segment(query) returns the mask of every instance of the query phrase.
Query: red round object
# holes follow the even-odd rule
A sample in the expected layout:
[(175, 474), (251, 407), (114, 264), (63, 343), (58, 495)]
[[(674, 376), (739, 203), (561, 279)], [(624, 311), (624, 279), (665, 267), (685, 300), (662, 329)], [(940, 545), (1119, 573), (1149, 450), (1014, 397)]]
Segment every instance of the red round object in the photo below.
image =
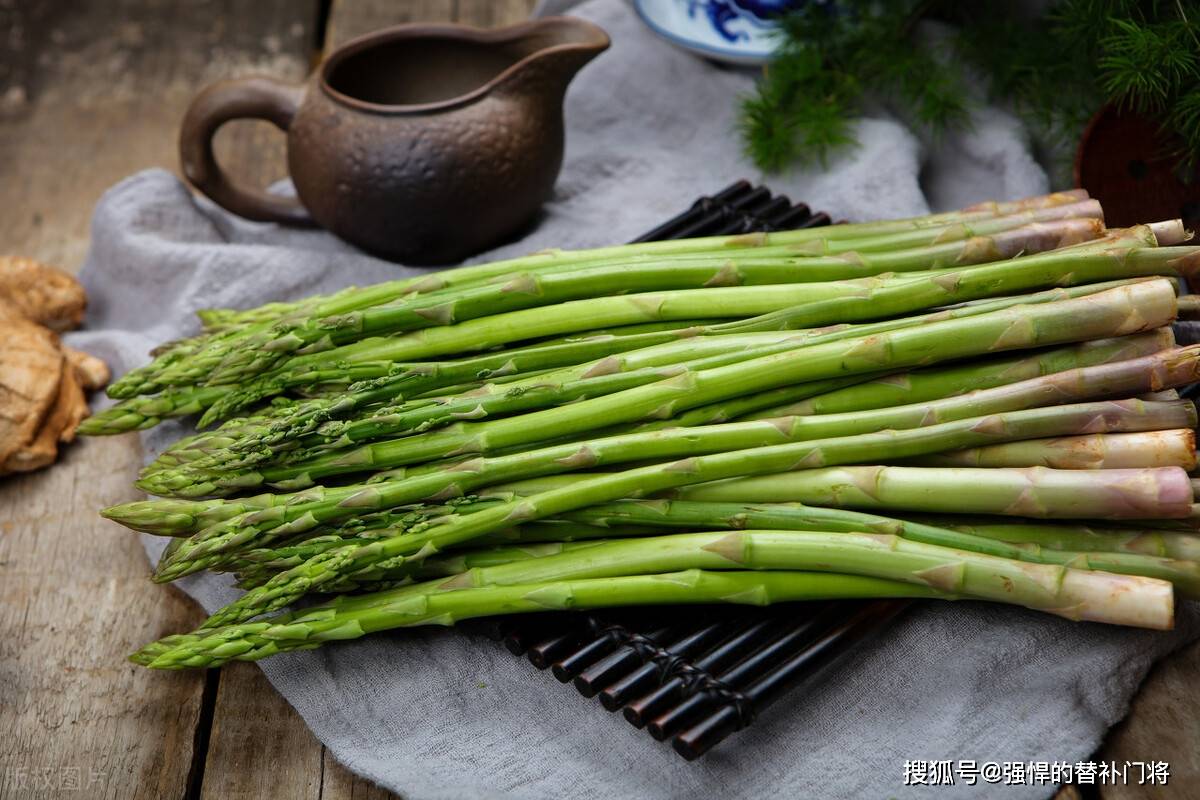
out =
[(1196, 229), (1200, 222), (1200, 169), (1185, 170), (1181, 167), (1177, 144), (1161, 132), (1157, 124), (1136, 113), (1108, 105), (1094, 116), (1083, 133), (1075, 162), (1074, 173), (1076, 185), (1085, 189), (1103, 205), (1107, 226), (1125, 227), (1141, 223), (1181, 218), (1189, 229)]

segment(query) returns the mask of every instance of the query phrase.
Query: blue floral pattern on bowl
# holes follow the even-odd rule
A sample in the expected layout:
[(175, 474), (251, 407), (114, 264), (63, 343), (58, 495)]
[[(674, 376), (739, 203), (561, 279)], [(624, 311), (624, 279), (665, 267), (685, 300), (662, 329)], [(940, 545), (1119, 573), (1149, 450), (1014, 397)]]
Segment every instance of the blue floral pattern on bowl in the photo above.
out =
[(808, 0), (635, 0), (634, 5), (640, 17), (656, 33), (674, 44), (709, 58), (742, 65), (757, 65), (768, 61), (776, 45), (774, 16), (805, 5)]

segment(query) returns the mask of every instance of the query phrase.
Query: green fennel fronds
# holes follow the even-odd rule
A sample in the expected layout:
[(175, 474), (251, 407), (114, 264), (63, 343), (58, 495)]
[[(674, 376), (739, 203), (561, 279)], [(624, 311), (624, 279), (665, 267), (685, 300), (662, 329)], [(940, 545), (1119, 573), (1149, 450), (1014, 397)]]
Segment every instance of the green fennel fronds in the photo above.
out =
[[(831, 153), (856, 143), (850, 118), (861, 114), (868, 99), (883, 101), (933, 134), (969, 124), (971, 101), (962, 79), (962, 65), (968, 65), (984, 78), (989, 99), (1007, 104), (1025, 119), (1039, 140), (1062, 145), (1076, 139), (1089, 118), (1107, 104), (1132, 110), (1159, 124), (1184, 168), (1193, 165), (1200, 154), (1200, 31), (1181, 0), (1058, 0), (1043, 15), (1026, 18), (999, 4), (963, 4), (940, 0), (854, 1), (835, 5), (809, 5), (780, 19), (781, 45), (754, 94), (742, 101), (742, 129), (747, 152), (762, 169), (775, 170), (791, 162), (825, 162)], [(914, 30), (923, 19), (945, 23), (951, 32), (934, 44)]]

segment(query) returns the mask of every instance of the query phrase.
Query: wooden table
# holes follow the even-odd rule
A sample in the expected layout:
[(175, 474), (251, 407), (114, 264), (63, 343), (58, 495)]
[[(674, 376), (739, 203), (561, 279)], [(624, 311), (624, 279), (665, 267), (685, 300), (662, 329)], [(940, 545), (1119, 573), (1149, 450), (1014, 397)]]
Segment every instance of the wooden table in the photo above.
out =
[[(142, 455), (135, 435), (81, 441), (53, 469), (0, 482), (0, 797), (177, 798), (370, 798), (391, 796), (338, 766), (253, 664), (238, 664), (213, 672), (154, 673), (129, 664), (123, 657), (138, 646), (167, 633), (192, 629), (204, 616), (179, 590), (150, 584), (146, 560), (137, 537), (95, 515), (98, 508), (138, 497), (131, 485)], [(453, 20), (486, 26), (507, 24), (525, 17), (535, 0), (207, 0), (116, 0), (88, 2), (0, 0), (0, 253), (20, 253), (77, 271), (86, 252), (90, 211), (103, 190), (131, 172), (155, 166), (177, 171), (175, 136), (185, 106), (199, 87), (219, 78), (258, 72), (299, 81), (329, 48), (376, 27), (413, 20)], [(1160, 664), (1141, 691), (1128, 720), (1111, 733), (1099, 757), (1118, 760), (1168, 759), (1174, 768), (1171, 797), (1200, 796), (1176, 793), (1187, 776), (1200, 785), (1200, 703), (1194, 688), (1200, 645)], [(265, 183), (284, 174), (281, 136), (266, 123), (237, 122), (218, 135), (219, 157), (237, 173)], [(1129, 786), (1105, 792), (1105, 798), (1155, 797)]]

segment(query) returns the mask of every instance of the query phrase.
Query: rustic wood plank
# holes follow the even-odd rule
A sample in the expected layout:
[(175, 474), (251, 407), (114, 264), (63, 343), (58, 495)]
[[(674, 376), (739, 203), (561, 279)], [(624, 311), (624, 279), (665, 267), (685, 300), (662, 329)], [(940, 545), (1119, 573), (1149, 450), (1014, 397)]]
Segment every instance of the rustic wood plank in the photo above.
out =
[(267, 797), (325, 800), (387, 800), (395, 795), (352, 773), (336, 761), (313, 735), (296, 712), (278, 693), (254, 664), (236, 663), (222, 668), (202, 784), (201, 798), (215, 800)]
[(323, 749), (324, 765), (323, 782), (321, 800), (393, 800), (396, 795), (354, 774), (335, 760), (327, 749)]
[(536, 5), (538, 0), (458, 0), (456, 12), (456, 21), (481, 27), (497, 27), (510, 25), (525, 20)]
[[(99, 195), (116, 181), (142, 168), (157, 166), (177, 170), (177, 129), (185, 108), (199, 88), (221, 78), (260, 72), (298, 81), (308, 72), (317, 0), (269, 0), (248, 4), (233, 0), (178, 4), (143, 0), (82, 4), (61, 1), (13, 0), (0, 4), (0, 30), (21, 32), (0, 37), (0, 63), (12, 65), (0, 74), (0, 209), (0, 239), (6, 252), (16, 252), (75, 270), (85, 254), (91, 209)], [(238, 145), (236, 132), (218, 136), (218, 152), (225, 158), (240, 157), (233, 171), (251, 170), (271, 178), (284, 175), (283, 138), (276, 133), (266, 136), (267, 124), (237, 123), (229, 127), (252, 130), (250, 144)]]
[(333, 0), (326, 30), (325, 49), (326, 54), (350, 40), (387, 26), (416, 22), (454, 22), (457, 0), (408, 0), (404, 2), (394, 2), (390, 0)]
[(336, 48), (353, 38), (387, 26), (415, 22), (456, 22), (481, 27), (495, 27), (513, 24), (526, 19), (538, 0), (408, 0), (402, 3), (391, 0), (333, 0), (326, 38), (326, 53)]
[(238, 663), (223, 667), (200, 797), (216, 800), (268, 797), (293, 798), (321, 797), (322, 747), (308, 730), (299, 716), (273, 688), (254, 664)]
[[(180, 797), (200, 787), (196, 748), (205, 682), (203, 673), (154, 673), (128, 664), (124, 655), (147, 641), (196, 626), (204, 615), (176, 589), (151, 585), (139, 540), (95, 515), (98, 508), (140, 496), (131, 486), (142, 457), (135, 437), (87, 441), (70, 449), (61, 463), (42, 473), (0, 482), (0, 622), (7, 635), (0, 652), (0, 798), (54, 796), (77, 789), (92, 797)], [(11, 0), (0, 7), (0, 111), (0, 250), (28, 254), (76, 271), (85, 252), (91, 209), (102, 191), (131, 172), (155, 165), (176, 171), (178, 122), (195, 92), (216, 79), (258, 72), (299, 81), (311, 63), (317, 0), (274, 0), (248, 5), (235, 0), (183, 4), (130, 0), (99, 4)], [(265, 123), (230, 124), (217, 138), (221, 161), (249, 181), (266, 182), (284, 174), (283, 137)], [(320, 757), (313, 760), (312, 782), (320, 786)]]
[(131, 484), (141, 457), (136, 437), (89, 440), (69, 449), (62, 460), (51, 469), (0, 482), (0, 631), (0, 762), (0, 799), (59, 796), (74, 787), (95, 798), (182, 797), (187, 782), (204, 678), (201, 673), (156, 673), (129, 664), (124, 657), (139, 646), (165, 634), (194, 627), (202, 618), (194, 604), (174, 588), (156, 586), (148, 580), (146, 559), (138, 537), (95, 514), (99, 507), (141, 497)]

